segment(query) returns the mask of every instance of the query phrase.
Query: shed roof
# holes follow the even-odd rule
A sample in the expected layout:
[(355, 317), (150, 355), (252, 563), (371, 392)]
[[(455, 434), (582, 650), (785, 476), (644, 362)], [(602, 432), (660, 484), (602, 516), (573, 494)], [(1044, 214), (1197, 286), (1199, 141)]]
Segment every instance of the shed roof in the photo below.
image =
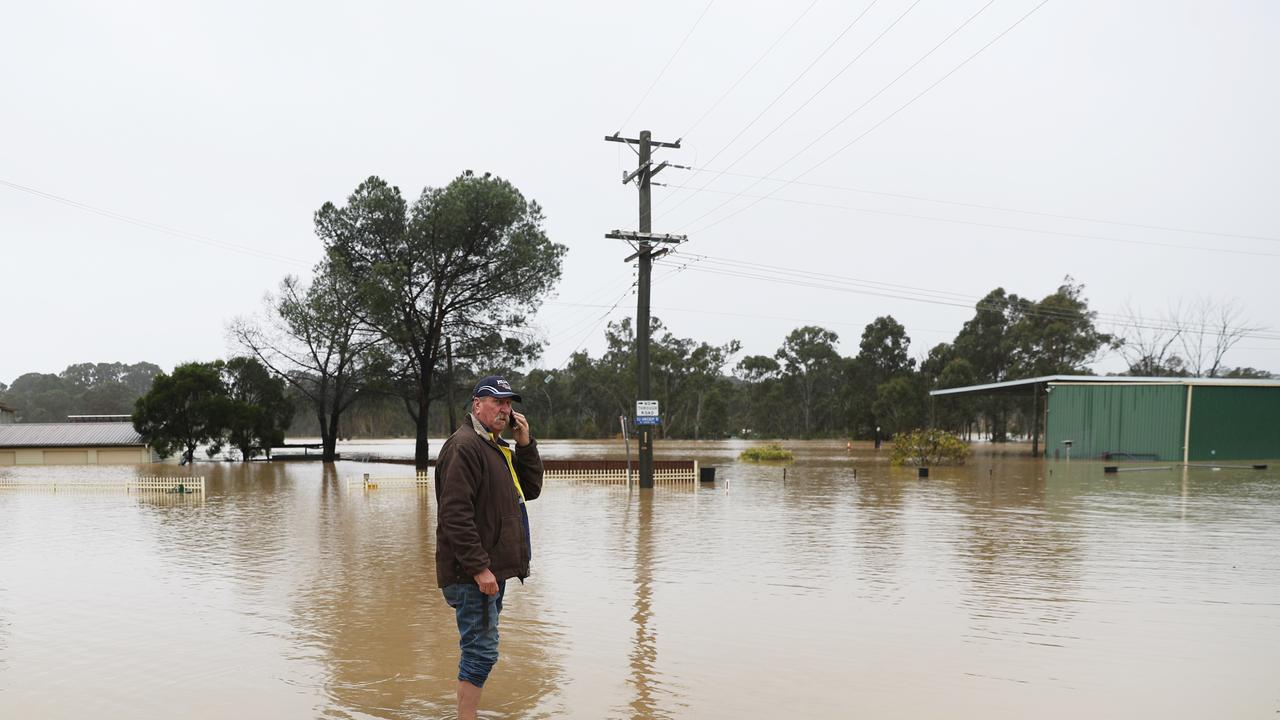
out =
[(1041, 384), (1108, 384), (1131, 385), (1175, 385), (1249, 387), (1280, 387), (1280, 380), (1264, 379), (1211, 378), (1199, 377), (1150, 377), (1116, 376), (1053, 375), (1009, 381), (935, 390), (930, 392), (931, 396), (971, 393), (976, 394), (984, 393), (989, 394), (1011, 393), (1021, 388)]
[(0, 447), (19, 448), (51, 447), (142, 446), (146, 444), (142, 437), (131, 424), (123, 423), (16, 423), (0, 425)]
[(9, 406), (2, 402), (0, 402), (0, 411), (5, 411), (15, 413), (17, 412), (16, 408)]

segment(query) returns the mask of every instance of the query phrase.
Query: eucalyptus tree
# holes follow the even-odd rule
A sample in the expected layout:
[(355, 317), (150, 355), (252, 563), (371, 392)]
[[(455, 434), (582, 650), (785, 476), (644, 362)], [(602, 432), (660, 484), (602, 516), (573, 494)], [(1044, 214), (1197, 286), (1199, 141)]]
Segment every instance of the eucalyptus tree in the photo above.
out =
[(242, 461), (247, 461), (264, 451), (269, 457), (271, 448), (281, 446), (294, 414), (293, 403), (287, 395), (285, 379), (273, 373), (255, 358), (243, 356), (230, 359), (221, 368), (228, 397), (231, 401), (224, 423), (227, 441), (240, 451)]
[(565, 247), (550, 241), (543, 230), (543, 210), (504, 179), (467, 171), (442, 188), (426, 188), (410, 207), (397, 188), (375, 176), (360, 184), (341, 207), (326, 202), (315, 215), (316, 234), (323, 240), (329, 261), (355, 288), (348, 309), (387, 343), (417, 428), (415, 462), (420, 471), (427, 468), (429, 456), (428, 430), (431, 404), (439, 398), (437, 383), (447, 337), (457, 358), (465, 358), (472, 368), (513, 365), (535, 357), (541, 346), (526, 330), (528, 319), (559, 279)]
[[(858, 355), (847, 365), (844, 377), (848, 384), (846, 394), (852, 397), (851, 405), (854, 434), (864, 436), (873, 434), (876, 428), (882, 426), (881, 417), (886, 408), (893, 407), (891, 424), (904, 426), (895, 430), (885, 427), (884, 432), (889, 433), (914, 428), (920, 425), (914, 419), (918, 413), (896, 410), (909, 390), (923, 395), (926, 391), (919, 382), (897, 383), (887, 394), (892, 400), (885, 400), (881, 390), (882, 386), (900, 377), (913, 375), (916, 361), (908, 356), (910, 340), (903, 325), (890, 316), (879, 316), (865, 326), (860, 339)], [(912, 398), (909, 405), (913, 408), (924, 405), (923, 398)]]
[(1011, 361), (1012, 372), (1021, 377), (1034, 377), (1057, 374), (1086, 373), (1088, 364), (1097, 359), (1099, 351), (1116, 346), (1113, 335), (1099, 332), (1095, 326), (1096, 312), (1089, 311), (1087, 301), (1083, 296), (1083, 285), (1075, 283), (1068, 276), (1062, 285), (1054, 292), (1035, 303), (1023, 302), (1015, 320), (1008, 331), (1012, 346)]
[(785, 421), (786, 400), (781, 381), (781, 366), (775, 358), (765, 355), (750, 355), (741, 359), (734, 367), (734, 376), (744, 387), (737, 397), (737, 412), (732, 414), (738, 420), (738, 429), (746, 430), (756, 435), (779, 437), (787, 433)]
[(839, 356), (835, 347), (838, 337), (837, 333), (815, 326), (804, 326), (790, 332), (774, 356), (781, 366), (783, 378), (800, 404), (801, 427), (805, 436), (810, 435), (815, 425), (815, 411), (820, 398), (832, 396)]
[(380, 337), (363, 326), (358, 315), (346, 309), (354, 291), (345, 273), (336, 273), (328, 263), (321, 263), (312, 282), (306, 284), (294, 276), (284, 277), (277, 292), (266, 299), (267, 311), (261, 320), (239, 318), (232, 323), (229, 332), (233, 342), (291, 385), (310, 407), (317, 421), (321, 438), (323, 462), (334, 462), (341, 419), (376, 376), (380, 376), (386, 364), (376, 345)]
[[(956, 356), (965, 359), (970, 365), (978, 383), (994, 383), (1009, 380), (1014, 369), (1015, 341), (1012, 334), (1012, 327), (1016, 323), (1025, 302), (1015, 294), (1008, 293), (1002, 288), (997, 288), (985, 296), (976, 304), (974, 317), (965, 323), (953, 342)], [(978, 409), (988, 417), (993, 441), (1004, 442), (1007, 438), (1008, 401), (997, 396), (978, 399)]]

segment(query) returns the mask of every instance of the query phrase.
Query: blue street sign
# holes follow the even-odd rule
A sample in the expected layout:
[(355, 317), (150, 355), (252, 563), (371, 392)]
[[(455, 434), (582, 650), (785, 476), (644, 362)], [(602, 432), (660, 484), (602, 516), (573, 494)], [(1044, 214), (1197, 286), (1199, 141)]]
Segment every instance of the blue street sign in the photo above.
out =
[(638, 416), (634, 419), (637, 425), (660, 425), (661, 423), (660, 417), (656, 416)]

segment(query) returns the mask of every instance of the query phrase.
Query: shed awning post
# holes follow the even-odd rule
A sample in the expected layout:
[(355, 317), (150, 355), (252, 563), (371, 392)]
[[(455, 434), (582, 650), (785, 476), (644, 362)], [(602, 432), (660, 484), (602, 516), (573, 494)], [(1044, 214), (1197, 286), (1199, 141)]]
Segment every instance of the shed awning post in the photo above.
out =
[(1032, 417), (1033, 431), (1033, 436), (1032, 457), (1039, 457), (1040, 422), (1039, 401), (1039, 392), (1037, 383), (1032, 385), (1033, 405)]
[(1191, 420), (1193, 385), (1189, 384), (1186, 387), (1187, 391), (1184, 427), (1183, 462), (1184, 465), (1189, 462), (1189, 445), (1191, 430)]

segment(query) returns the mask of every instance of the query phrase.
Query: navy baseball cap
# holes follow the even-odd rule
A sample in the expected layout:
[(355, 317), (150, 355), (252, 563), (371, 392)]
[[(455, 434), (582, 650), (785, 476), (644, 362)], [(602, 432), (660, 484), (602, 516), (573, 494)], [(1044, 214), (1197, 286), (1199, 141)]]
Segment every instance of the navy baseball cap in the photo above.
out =
[(482, 378), (477, 384), (473, 392), (473, 397), (483, 397), (510, 398), (517, 402), (522, 402), (522, 398), (518, 393), (514, 392), (506, 379), (500, 376), (493, 375)]

